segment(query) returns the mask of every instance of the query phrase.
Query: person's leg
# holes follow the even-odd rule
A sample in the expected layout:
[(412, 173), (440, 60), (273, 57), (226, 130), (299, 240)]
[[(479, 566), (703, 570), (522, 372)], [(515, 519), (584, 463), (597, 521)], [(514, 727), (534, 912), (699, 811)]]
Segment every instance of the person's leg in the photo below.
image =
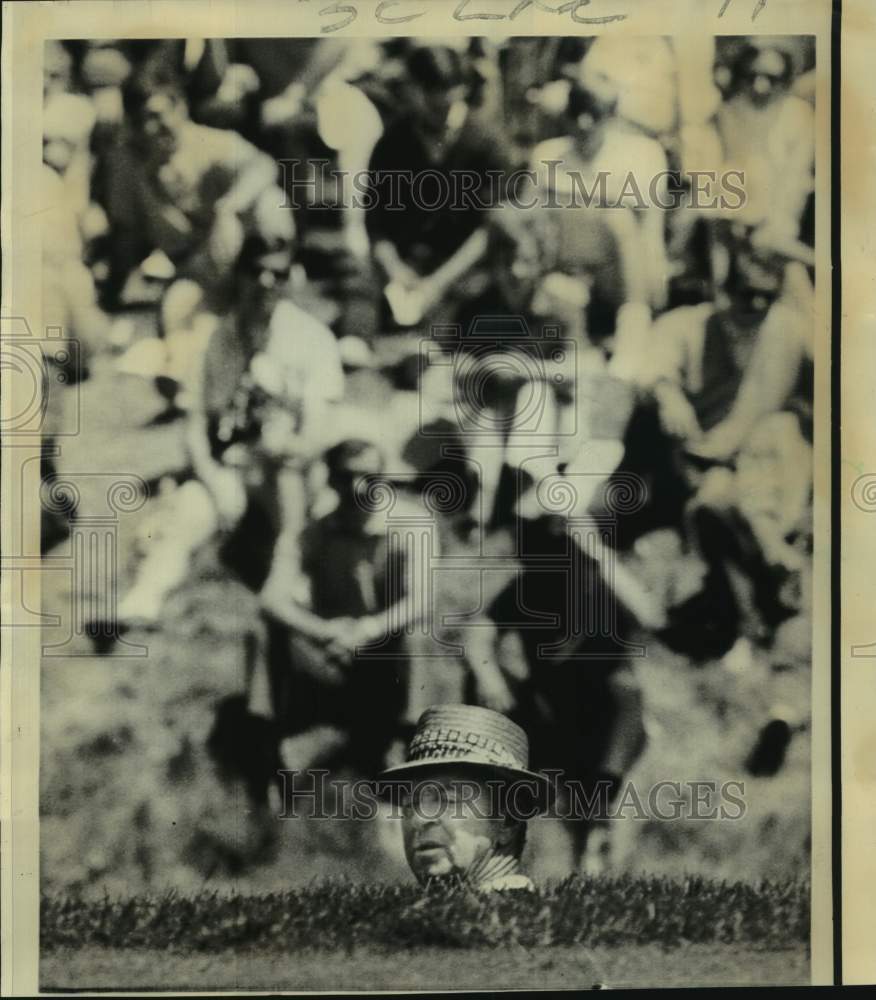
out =
[(644, 749), (646, 742), (642, 693), (630, 661), (593, 660), (589, 662), (570, 661), (557, 667), (557, 675), (553, 682), (543, 682), (542, 687), (552, 707), (556, 732), (557, 759), (575, 788), (570, 799), (569, 828), (578, 867), (589, 874), (597, 874), (610, 868), (613, 862), (613, 835), (616, 827), (611, 818), (620, 800), (625, 780)]
[[(693, 553), (701, 559), (707, 568), (699, 591), (668, 610), (669, 626), (661, 632), (661, 637), (673, 650), (683, 652), (698, 660), (722, 656), (731, 650), (739, 635), (741, 615), (738, 595), (727, 567), (738, 558), (738, 542), (728, 522), (730, 511), (725, 502), (724, 483), (715, 480), (715, 490), (702, 491), (688, 508), (685, 517), (685, 536)], [(716, 500), (714, 504), (700, 502), (710, 497)]]
[(346, 725), (351, 741), (350, 763), (364, 776), (371, 777), (378, 773), (387, 763), (387, 754), (395, 742), (409, 734), (410, 727), (405, 717), (408, 687), (409, 662), (403, 646), (399, 644), (395, 655), (384, 660), (357, 658), (352, 665), (349, 682), (344, 693)]
[(607, 676), (607, 696), (613, 707), (613, 721), (599, 766), (602, 773), (620, 778), (627, 773), (644, 750), (647, 738), (644, 722), (642, 691), (630, 662), (623, 662)]
[(209, 307), (202, 288), (196, 282), (185, 278), (174, 282), (168, 289), (162, 301), (160, 319), (166, 350), (166, 364), (164, 377), (174, 389), (173, 398), (177, 405), (186, 405), (187, 396), (198, 382), (199, 371), (208, 342), (218, 323), (218, 318)]
[[(324, 649), (294, 633), (287, 627), (267, 617), (262, 617), (253, 641), (247, 646), (246, 685), (246, 703), (248, 714), (271, 722), (276, 743), (276, 754), (282, 768), (292, 770), (327, 766), (348, 743), (348, 733), (341, 716), (345, 700), (343, 692), (345, 678), (342, 671), (329, 662)], [(275, 767), (271, 777), (279, 782)]]
[(270, 785), (277, 780), (277, 771), (282, 767), (278, 726), (274, 719), (250, 712), (245, 695), (233, 695), (223, 699), (218, 703), (207, 742), (207, 750), (219, 773), (220, 778), (225, 781), (239, 780), (243, 782), (249, 802), (258, 807), (267, 807)]
[(277, 818), (282, 809), (278, 772), (282, 766), (277, 728), (275, 720), (249, 712), (244, 693), (223, 697), (215, 707), (212, 725), (206, 741), (207, 754), (213, 765), (217, 781), (206, 809), (199, 810), (195, 831), (188, 846), (194, 864), (212, 869), (217, 863), (223, 863), (239, 873), (252, 865), (270, 861), (275, 855), (279, 830)]
[(311, 502), (305, 470), (289, 467), (280, 469), (266, 479), (265, 489), (270, 495), (269, 500), (274, 522), (275, 540), (267, 578), (261, 589), (263, 595), (275, 595), (269, 603), (293, 600), (300, 596), (295, 593), (297, 584), (300, 579), (300, 558), (299, 539), (306, 522)]
[(218, 529), (218, 518), (210, 494), (199, 480), (188, 480), (176, 489), (168, 499), (159, 534), (151, 540), (144, 559), (138, 568), (133, 584), (118, 606), (119, 621), (153, 622), (158, 619), (165, 599), (172, 590), (184, 582), (188, 575), (192, 556)]

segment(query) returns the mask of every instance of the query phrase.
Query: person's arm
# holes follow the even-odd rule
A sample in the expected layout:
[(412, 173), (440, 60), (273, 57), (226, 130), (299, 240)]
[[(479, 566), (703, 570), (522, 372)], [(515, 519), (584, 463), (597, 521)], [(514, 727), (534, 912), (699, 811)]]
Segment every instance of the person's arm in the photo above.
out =
[(466, 664), (475, 681), (478, 703), (495, 711), (506, 713), (514, 709), (515, 701), (513, 693), (500, 663), (499, 652), (499, 636), (497, 627), (493, 622), (485, 618), (470, 629), (466, 639), (464, 656)]
[(236, 524), (244, 512), (247, 500), (246, 493), (239, 470), (224, 464), (213, 456), (210, 435), (210, 420), (207, 402), (213, 389), (213, 381), (216, 376), (217, 366), (222, 366), (225, 359), (223, 353), (227, 346), (221, 327), (212, 333), (207, 345), (197, 378), (192, 380), (189, 408), (184, 427), (184, 439), (195, 477), (202, 482), (212, 497), (221, 524), (226, 529)]
[[(227, 212), (238, 216), (244, 214), (255, 202), (260, 195), (275, 183), (277, 172), (276, 164), (271, 157), (246, 144), (251, 152), (246, 161), (237, 173), (233, 184), (223, 197), (215, 203), (216, 212)], [(277, 205), (279, 211), (281, 206)]]
[[(252, 209), (258, 199), (275, 185), (276, 165), (272, 158), (261, 152), (240, 137), (236, 135), (225, 152), (225, 157), (235, 168), (231, 185), (223, 196), (216, 200), (208, 236), (209, 254), (214, 264), (224, 272), (230, 268), (241, 249), (245, 232), (245, 217)], [(283, 196), (280, 189), (276, 188), (276, 211), (282, 211)]]
[[(321, 559), (319, 534), (313, 535), (306, 527), (294, 540), (294, 549), (288, 544), (275, 554), (275, 558), (286, 556), (287, 561), (279, 572), (275, 572), (276, 564), (272, 565), (271, 572), (259, 595), (260, 610), (266, 617), (289, 628), (299, 635), (316, 643), (328, 647), (348, 632), (353, 623), (351, 618), (327, 619), (313, 611), (311, 605), (311, 570), (316, 559)], [(344, 656), (336, 656), (336, 660), (343, 660)]]
[(185, 441), (195, 476), (207, 485), (212, 478), (215, 471), (221, 465), (212, 457), (208, 431), (208, 418), (201, 408), (192, 407), (189, 412), (185, 426)]
[(328, 643), (338, 639), (341, 628), (340, 621), (346, 622), (349, 620), (325, 619), (310, 610), (301, 602), (294, 600), (281, 602), (270, 592), (260, 596), (261, 609), (266, 616), (292, 629), (301, 635), (319, 643)]
[(389, 280), (412, 285), (420, 278), (415, 271), (404, 263), (399, 247), (405, 245), (409, 222), (407, 213), (399, 210), (399, 197), (393, 181), (394, 174), (405, 169), (406, 164), (399, 138), (399, 126), (390, 125), (376, 142), (371, 153), (365, 177), (365, 188), (362, 193), (363, 203), (367, 206), (364, 212), (364, 226), (375, 259)]
[[(644, 256), (646, 261), (648, 281), (648, 303), (655, 309), (665, 309), (667, 300), (670, 265), (665, 236), (665, 213), (658, 203), (641, 212), (641, 232)], [(657, 198), (665, 204), (668, 191), (668, 186), (665, 177), (655, 185)]]
[(624, 304), (637, 304), (648, 305), (651, 298), (651, 273), (652, 263), (648, 258), (648, 248), (643, 229), (632, 208), (626, 207), (619, 207), (603, 213), (606, 223), (616, 242), (623, 282), (623, 292)]
[(375, 259), (391, 282), (398, 282), (407, 287), (413, 288), (420, 283), (422, 279), (412, 268), (403, 261), (395, 244), (388, 239), (379, 239), (373, 245), (373, 251)]
[[(795, 247), (801, 218), (808, 196), (813, 189), (814, 145), (814, 112), (809, 103), (789, 95), (777, 127), (782, 151), (781, 163), (774, 166), (766, 219), (752, 236), (752, 243), (780, 251)], [(805, 254), (805, 246), (800, 248)]]
[(711, 304), (691, 307), (680, 307), (661, 316), (652, 325), (645, 357), (634, 378), (637, 385), (654, 398), (664, 430), (673, 437), (688, 441), (699, 438), (701, 430), (685, 389), (690, 361), (691, 343), (701, 336), (705, 322), (712, 309)]
[(406, 560), (405, 575), (405, 592), (401, 598), (382, 611), (362, 618), (357, 623), (357, 629), (364, 638), (360, 638), (359, 642), (372, 642), (386, 635), (406, 632), (422, 626), (430, 620), (431, 608), (428, 601), (428, 590), (423, 585), (413, 567), (406, 564), (415, 562), (417, 558), (414, 554), (417, 548), (416, 541), (411, 541), (411, 552)]
[(206, 488), (214, 504), (220, 527), (224, 530), (230, 530), (239, 522), (246, 510), (247, 500), (246, 488), (238, 469), (224, 465), (213, 458), (210, 449), (207, 418), (202, 412), (191, 412), (186, 427), (186, 440), (195, 475)]
[(668, 203), (667, 158), (661, 146), (656, 141), (643, 137), (637, 137), (630, 144), (630, 160), (635, 166), (633, 175), (638, 189), (648, 208), (631, 207), (630, 211), (637, 223), (638, 233), (624, 234), (621, 246), (626, 302), (643, 302), (656, 309), (665, 308), (669, 273), (669, 264), (665, 234), (666, 215), (663, 206)]
[(805, 353), (805, 339), (806, 315), (778, 300), (771, 308), (758, 332), (755, 346), (734, 403), (726, 418), (710, 430), (696, 447), (696, 453), (708, 458), (728, 459), (738, 451), (759, 420), (782, 409), (795, 385)]
[(212, 456), (208, 427), (208, 416), (199, 408), (192, 408), (187, 417), (185, 427), (185, 440), (195, 476), (213, 493), (213, 488), (223, 476), (227, 468)]
[(350, 650), (363, 645), (376, 643), (385, 638), (412, 631), (427, 624), (432, 614), (430, 591), (422, 565), (422, 558), (434, 549), (434, 535), (429, 524), (419, 528), (413, 527), (405, 531), (404, 550), (395, 554), (402, 564), (402, 594), (397, 600), (381, 611), (361, 617), (352, 623), (353, 627), (339, 640)]
[(471, 234), (454, 254), (430, 275), (421, 280), (420, 287), (427, 308), (440, 300), (456, 282), (473, 269), (485, 255), (488, 245), (488, 234), (486, 226), (482, 226)]

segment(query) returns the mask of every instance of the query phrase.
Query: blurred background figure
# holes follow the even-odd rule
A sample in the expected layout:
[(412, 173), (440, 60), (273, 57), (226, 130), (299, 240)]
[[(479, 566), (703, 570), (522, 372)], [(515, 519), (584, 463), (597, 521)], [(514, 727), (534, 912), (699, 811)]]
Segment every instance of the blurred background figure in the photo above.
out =
[(277, 164), (233, 131), (213, 129), (190, 121), (181, 81), (172, 66), (162, 59), (148, 60), (125, 84), (124, 97), (130, 130), (114, 148), (106, 174), (105, 198), (114, 240), (110, 286), (119, 295), (134, 269), (168, 283), (161, 310), (161, 327), (166, 339), (188, 324), (197, 310), (218, 313), (228, 307), (228, 279), (243, 241), (248, 217), (261, 196), (275, 185)]
[[(666, 489), (663, 496), (688, 497), (684, 504), (687, 538), (702, 555), (708, 572), (705, 594), (712, 588), (715, 601), (698, 597), (678, 613), (679, 633), (682, 620), (691, 626), (687, 639), (706, 628), (718, 645), (700, 650), (707, 655), (729, 650), (738, 634), (740, 605), (729, 595), (724, 563), (740, 552), (741, 534), (747, 537), (746, 545), (782, 573), (799, 568), (799, 558), (791, 554), (785, 536), (798, 529), (799, 512), (808, 505), (812, 467), (800, 458), (809, 450), (803, 434), (807, 427), (794, 414), (798, 400), (808, 396), (807, 340), (813, 314), (791, 292), (799, 264), (788, 264), (785, 258), (750, 248), (746, 228), (740, 228), (722, 302), (672, 310), (655, 321), (649, 379), (662, 429), (676, 444), (676, 450), (663, 453), (682, 481), (681, 489)], [(743, 512), (763, 503), (763, 492), (757, 488), (745, 498), (737, 492), (743, 480), (751, 490), (750, 471), (739, 480), (739, 466), (750, 469), (753, 454), (763, 456), (763, 443), (774, 434), (777, 447), (768, 462), (774, 465), (764, 484), (780, 480), (788, 491), (786, 517), (777, 513), (747, 519)], [(748, 562), (747, 576), (759, 589), (758, 598), (770, 629), (789, 613), (766, 605), (779, 599), (775, 572)], [(733, 510), (737, 541), (726, 523), (719, 531), (715, 518)], [(704, 599), (710, 611), (704, 615)]]
[(310, 521), (301, 536), (300, 555), (285, 567), (287, 586), (264, 589), (261, 602), (266, 641), (249, 662), (246, 701), (238, 709), (272, 735), (274, 742), (258, 760), (237, 749), (239, 724), (227, 721), (228, 708), (220, 706), (211, 737), (211, 753), (257, 789), (255, 803), (265, 806), (269, 787), (277, 781), (275, 761), (290, 769), (351, 765), (361, 774), (374, 773), (401, 752), (408, 732), (408, 649), (404, 635), (427, 611), (418, 590), (423, 567), (414, 564), (421, 551), (418, 544), (408, 545), (398, 533), (388, 533), (386, 519), (368, 496), (385, 471), (385, 460), (377, 444), (348, 437), (330, 448), (325, 455), (329, 486), (335, 496), (335, 509)]
[[(64, 432), (71, 417), (71, 395), (78, 393), (78, 383), (88, 377), (89, 364), (107, 347), (110, 319), (99, 305), (96, 284), (88, 264), (92, 242), (105, 228), (105, 216), (91, 200), (91, 178), (93, 166), (90, 144), (95, 123), (95, 111), (88, 97), (74, 92), (73, 57), (62, 43), (50, 41), (46, 43), (44, 68), (43, 162), (39, 179), (44, 227), (42, 246), (42, 319), (45, 330), (50, 332), (53, 349), (45, 353), (44, 362), (47, 369), (45, 412), (43, 423), (41, 477), (44, 483), (57, 475), (55, 434)], [(74, 504), (65, 512), (42, 510), (42, 544), (46, 550), (68, 534), (68, 520), (76, 514)]]
[[(471, 80), (463, 55), (451, 47), (416, 46), (406, 56), (405, 114), (389, 124), (375, 146), (369, 166), (370, 187), (377, 204), (367, 215), (367, 226), (392, 322), (401, 327), (421, 326), (428, 317), (451, 323), (458, 304), (482, 284), (478, 268), (487, 249), (484, 206), (497, 205), (502, 196), (502, 183), (510, 171), (511, 162), (505, 137), (472, 108)], [(416, 187), (402, 184), (394, 197), (388, 187), (399, 170), (420, 180)], [(454, 194), (464, 182), (466, 194)]]
[(193, 473), (171, 495), (156, 538), (152, 539), (136, 580), (118, 608), (121, 621), (156, 624), (168, 593), (188, 578), (193, 552), (221, 531), (229, 559), (237, 552), (239, 570), (250, 585), (260, 588), (274, 569), (280, 575), (293, 571), (298, 542), (310, 502), (305, 480), (310, 463), (318, 456), (331, 426), (331, 406), (343, 396), (344, 382), (336, 340), (326, 327), (295, 304), (288, 291), (293, 263), (291, 233), (270, 243), (263, 237), (248, 237), (235, 265), (234, 310), (211, 335), (200, 382), (187, 418), (187, 440)]
[(552, 233), (545, 241), (561, 261), (589, 277), (588, 336), (599, 341), (621, 328), (618, 312), (626, 303), (652, 309), (664, 305), (669, 271), (664, 232), (666, 157), (659, 143), (616, 117), (616, 95), (595, 92), (582, 83), (575, 83), (570, 90), (567, 107), (567, 135), (541, 143), (532, 153), (531, 168), (537, 175), (543, 223)]
[(793, 93), (792, 84), (805, 65), (806, 53), (796, 40), (754, 35), (730, 63), (726, 87), (726, 98), (717, 110), (716, 127), (724, 152), (724, 168), (742, 171), (745, 177), (746, 202), (733, 220), (753, 227), (751, 238), (755, 247), (775, 251), (792, 250), (800, 236), (802, 217), (814, 185), (814, 111), (811, 103)]

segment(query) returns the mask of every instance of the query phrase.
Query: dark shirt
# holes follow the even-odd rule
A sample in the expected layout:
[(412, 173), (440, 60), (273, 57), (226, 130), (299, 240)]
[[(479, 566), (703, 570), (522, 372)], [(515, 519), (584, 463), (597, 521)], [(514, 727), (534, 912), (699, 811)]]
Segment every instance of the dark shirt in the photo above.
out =
[(598, 562), (570, 540), (566, 534), (551, 531), (546, 520), (521, 521), (518, 538), (525, 565), (519, 574), (498, 597), (489, 613), (500, 627), (518, 629), (535, 678), (556, 672), (564, 664), (571, 664), (573, 670), (587, 670), (628, 655), (629, 649), (625, 642), (630, 629), (630, 618), (604, 577)]
[(301, 537), (301, 568), (309, 584), (311, 611), (323, 618), (351, 617), (356, 618), (381, 612), (403, 596), (404, 558), (401, 551), (391, 549), (387, 531), (377, 522), (363, 530), (351, 527), (334, 512), (308, 525)]
[[(471, 112), (453, 138), (441, 148), (436, 159), (431, 156), (411, 117), (405, 117), (390, 125), (375, 146), (369, 167), (369, 198), (376, 202), (368, 209), (366, 225), (372, 240), (388, 240), (394, 244), (402, 259), (421, 274), (429, 274), (453, 255), (482, 224), (486, 207), (502, 197), (511, 166), (511, 156), (504, 138)], [(460, 181), (463, 173), (475, 178)], [(405, 172), (403, 177), (390, 177), (397, 172)], [(447, 179), (444, 184), (435, 174)]]
[(705, 431), (710, 430), (728, 416), (738, 395), (744, 375), (749, 363), (763, 315), (741, 315), (732, 310), (725, 310), (712, 314), (706, 321), (702, 361), (702, 386), (699, 391), (690, 393), (690, 401), (696, 413), (699, 425)]

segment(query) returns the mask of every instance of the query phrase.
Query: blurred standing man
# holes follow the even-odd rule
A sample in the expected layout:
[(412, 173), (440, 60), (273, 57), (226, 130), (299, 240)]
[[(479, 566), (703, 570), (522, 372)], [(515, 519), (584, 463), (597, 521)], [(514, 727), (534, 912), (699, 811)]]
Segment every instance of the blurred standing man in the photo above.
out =
[[(647, 628), (658, 629), (665, 623), (660, 609), (600, 538), (600, 531), (585, 529), (579, 516), (573, 529), (562, 515), (541, 513), (537, 517), (520, 519), (518, 531), (522, 568), (488, 609), (494, 630), (481, 629), (471, 637), (469, 658), (481, 703), (506, 713), (530, 734), (535, 767), (561, 767), (590, 793), (605, 792), (610, 806), (620, 791), (623, 779), (646, 745), (642, 695), (632, 663), (634, 646), (629, 640), (636, 618)], [(610, 862), (610, 826), (581, 817), (572, 819), (569, 828), (581, 869), (598, 872)]]

